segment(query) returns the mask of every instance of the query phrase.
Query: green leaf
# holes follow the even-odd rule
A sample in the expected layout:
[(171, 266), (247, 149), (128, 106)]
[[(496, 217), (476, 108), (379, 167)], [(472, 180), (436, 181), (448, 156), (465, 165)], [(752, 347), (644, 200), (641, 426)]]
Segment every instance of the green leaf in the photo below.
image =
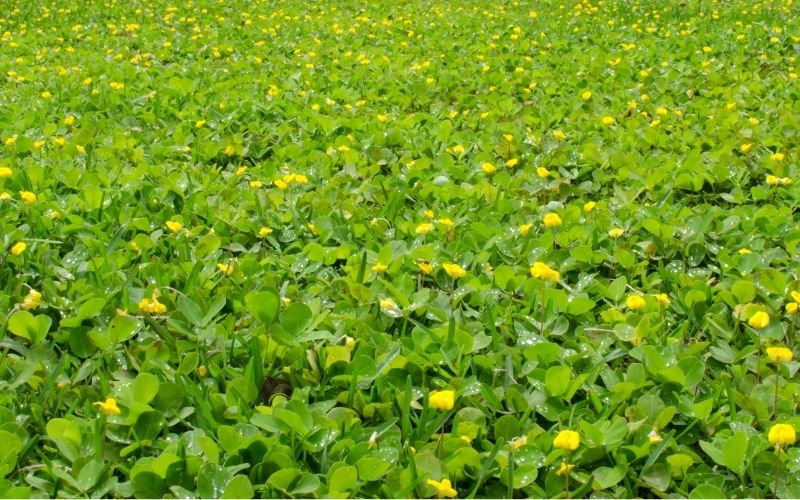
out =
[(164, 481), (161, 477), (154, 473), (149, 471), (142, 471), (132, 477), (132, 485), (134, 496), (141, 499), (156, 498), (162, 498), (165, 492), (165, 486)]
[(245, 301), (248, 311), (252, 314), (265, 326), (271, 325), (277, 315), (280, 303), (279, 298), (274, 292), (271, 291), (249, 292), (245, 297)]
[(248, 499), (253, 498), (255, 491), (248, 477), (241, 475), (237, 475), (229, 482), (221, 496), (224, 499)]
[(149, 373), (139, 373), (131, 386), (131, 394), (133, 398), (132, 402), (146, 404), (152, 400), (158, 392), (159, 384), (158, 378), (154, 375)]
[(570, 385), (571, 379), (571, 370), (567, 367), (559, 365), (560, 366), (554, 366), (548, 369), (545, 374), (545, 386), (549, 393), (554, 396), (561, 396), (566, 392)]
[(35, 316), (28, 311), (21, 310), (12, 314), (8, 320), (8, 330), (17, 336), (22, 337), (30, 341), (31, 343), (36, 344), (45, 339), (52, 323), (52, 319), (48, 316), (44, 315), (39, 315)]
[(593, 485), (592, 487), (595, 491), (609, 488), (615, 485), (625, 477), (627, 470), (625, 466), (620, 464), (612, 468), (606, 467), (598, 467), (592, 472), (593, 480)]

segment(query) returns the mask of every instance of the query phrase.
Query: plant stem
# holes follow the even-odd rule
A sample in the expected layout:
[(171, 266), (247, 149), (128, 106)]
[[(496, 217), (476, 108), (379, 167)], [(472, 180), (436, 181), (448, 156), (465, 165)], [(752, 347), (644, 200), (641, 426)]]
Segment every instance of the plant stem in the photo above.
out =
[(540, 317), (540, 321), (541, 335), (544, 336), (544, 328), (545, 316), (546, 300), (545, 296), (546, 290), (546, 281), (542, 278), (542, 299)]
[(779, 383), (778, 370), (778, 366), (779, 365), (775, 364), (775, 382), (774, 405), (774, 415), (777, 420), (778, 414), (778, 406), (777, 408), (778, 400), (778, 389)]
[(760, 369), (761, 347), (761, 331), (759, 328), (758, 333), (757, 353), (757, 357), (756, 374), (757, 382), (760, 382)]
[(510, 452), (508, 470), (509, 470), (508, 485), (508, 498), (511, 499), (513, 498), (513, 490), (514, 468), (514, 450), (512, 445)]

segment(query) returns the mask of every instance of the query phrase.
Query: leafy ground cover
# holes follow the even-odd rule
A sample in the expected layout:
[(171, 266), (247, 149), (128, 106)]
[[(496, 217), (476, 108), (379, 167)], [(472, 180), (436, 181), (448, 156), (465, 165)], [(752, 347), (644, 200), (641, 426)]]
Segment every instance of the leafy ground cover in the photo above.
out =
[(792, 0), (705, 2), (674, 1), (409, 2), (112, 0), (77, 2), (16, 2), (0, 18), (0, 350), (0, 492), (1, 496), (242, 497), (800, 497), (797, 335), (798, 281), (798, 189), (800, 11)]

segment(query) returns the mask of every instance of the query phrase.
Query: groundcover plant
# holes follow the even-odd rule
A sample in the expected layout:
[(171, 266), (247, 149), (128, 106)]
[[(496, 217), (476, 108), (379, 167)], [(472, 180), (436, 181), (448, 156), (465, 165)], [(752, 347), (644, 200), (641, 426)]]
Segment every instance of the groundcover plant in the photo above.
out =
[(27, 497), (799, 497), (797, 315), (800, 302), (797, 169), (800, 156), (800, 4), (792, 0), (663, 1), (617, 0), (516, 1), (165, 0), (19, 1), (4, 4), (0, 34), (0, 497)]

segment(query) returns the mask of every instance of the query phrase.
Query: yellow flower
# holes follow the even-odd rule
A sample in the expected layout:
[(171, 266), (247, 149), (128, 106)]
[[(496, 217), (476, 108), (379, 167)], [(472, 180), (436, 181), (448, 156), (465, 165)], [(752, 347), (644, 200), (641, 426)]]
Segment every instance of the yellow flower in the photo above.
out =
[(655, 444), (660, 443), (663, 439), (654, 428), (648, 434), (648, 443), (651, 444)]
[(431, 210), (426, 210), (424, 213), (425, 217), (429, 219), (432, 219), (434, 216), (435, 215), (433, 211)]
[(615, 123), (615, 119), (611, 116), (604, 116), (602, 119), (602, 123), (605, 125), (609, 126), (614, 124)]
[(748, 324), (752, 327), (757, 329), (761, 329), (765, 328), (769, 325), (770, 321), (769, 315), (766, 312), (760, 311), (754, 314), (748, 321)]
[(616, 227), (618, 228), (612, 228), (612, 229), (608, 231), (608, 235), (612, 238), (616, 239), (621, 237), (624, 233), (624, 229)]
[(668, 110), (667, 109), (663, 107), (659, 107), (658, 109), (657, 107), (656, 113), (660, 116), (665, 116), (668, 114)]
[(753, 144), (751, 143), (743, 143), (742, 145), (741, 143), (740, 150), (741, 152), (746, 154), (752, 150)]
[(556, 471), (556, 475), (561, 476), (563, 476), (569, 474), (571, 470), (575, 467), (575, 464), (567, 464), (566, 462), (562, 462), (557, 472)]
[(22, 308), (25, 310), (32, 310), (38, 308), (41, 302), (42, 297), (41, 293), (33, 289), (31, 289), (25, 297), (22, 304)]
[(372, 267), (372, 271), (376, 272), (377, 273), (381, 273), (385, 272), (388, 268), (388, 266), (382, 263), (378, 262)]
[(393, 299), (389, 298), (385, 298), (379, 300), (380, 308), (383, 309), (388, 310), (397, 309), (397, 305)]
[(15, 135), (8, 137), (5, 142), (5, 144), (6, 146), (10, 146), (14, 144), (16, 142), (17, 136)]
[(197, 370), (197, 372), (200, 377), (204, 377), (206, 376), (208, 372), (207, 368), (203, 365), (201, 365)]
[(289, 184), (280, 179), (276, 179), (273, 183), (277, 187), (282, 190), (286, 190), (289, 186)]
[(558, 214), (552, 213), (548, 213), (544, 215), (543, 220), (544, 226), (547, 228), (552, 228), (560, 226), (562, 223), (562, 221)]
[(68, 126), (72, 126), (73, 125), (75, 121), (75, 117), (72, 115), (68, 115), (63, 121), (64, 124)]
[(777, 152), (769, 156), (772, 161), (782, 161), (785, 157), (785, 155), (783, 153)]
[(559, 130), (554, 130), (553, 133), (554, 138), (559, 141), (562, 141), (566, 139), (566, 135), (563, 131)]
[(200, 119), (195, 122), (195, 128), (201, 128), (207, 123), (206, 120)]
[(466, 272), (460, 265), (452, 263), (446, 263), (442, 265), (442, 266), (447, 274), (454, 280), (462, 277), (466, 275)]
[(37, 198), (35, 194), (31, 192), (27, 191), (19, 191), (20, 198), (24, 204), (32, 204), (36, 202)]
[(249, 182), (249, 186), (254, 189), (258, 189), (262, 187), (263, 184), (262, 181), (258, 180), (252, 180)]
[(770, 360), (775, 363), (779, 363), (788, 362), (792, 360), (793, 354), (791, 350), (786, 347), (779, 346), (777, 347), (771, 347), (767, 348), (767, 354)]
[(235, 265), (232, 261), (228, 263), (219, 263), (218, 262), (217, 267), (223, 274), (227, 275), (231, 275), (235, 270)]
[(796, 302), (791, 302), (786, 304), (785, 309), (786, 313), (789, 314), (796, 314), (798, 311), (798, 305), (800, 305)]
[(118, 415), (122, 412), (118, 407), (115, 399), (111, 398), (107, 398), (104, 402), (95, 402), (94, 405), (99, 406), (102, 411), (106, 416), (113, 415)]
[(10, 168), (6, 167), (0, 167), (0, 179), (6, 179), (11, 177), (12, 175), (12, 171)]
[(417, 262), (417, 263), (419, 270), (424, 274), (429, 275), (433, 273), (433, 266), (429, 263), (425, 261), (421, 260)]
[(779, 184), (782, 185), (788, 185), (792, 183), (793, 181), (792, 179), (787, 177), (782, 177), (784, 178), (779, 178)]
[(533, 224), (528, 223), (530, 224), (524, 224), (519, 226), (519, 230), (520, 234), (525, 235), (527, 235), (533, 226)]
[(152, 297), (153, 298), (143, 298), (138, 305), (139, 310), (144, 313), (155, 314), (162, 314), (166, 312), (166, 306), (158, 301), (160, 294), (158, 291), (154, 291)]
[(746, 248), (742, 248), (738, 250), (738, 253), (741, 255), (747, 255), (752, 253), (752, 251), (750, 249)]
[(448, 218), (438, 219), (438, 223), (445, 227), (449, 229), (455, 226), (455, 223), (450, 219)]
[(26, 249), (27, 247), (26, 243), (22, 242), (17, 243), (11, 247), (10, 252), (12, 255), (17, 256), (21, 255)]
[(429, 398), (429, 404), (430, 408), (445, 411), (450, 410), (454, 407), (455, 399), (455, 391), (451, 390), (445, 390), (439, 391), (435, 390), (430, 393)]
[(376, 114), (376, 119), (380, 122), (385, 122), (389, 119), (388, 118), (386, 115), (382, 114), (378, 114), (377, 116)]
[(49, 91), (45, 91), (41, 93), (41, 97), (44, 99), (49, 99), (53, 96), (52, 95)]
[(273, 229), (268, 227), (261, 227), (259, 230), (258, 235), (259, 237), (264, 238), (271, 234), (273, 231)]
[(520, 161), (516, 158), (514, 158), (506, 161), (505, 164), (506, 167), (511, 168), (515, 167), (519, 162)]
[(449, 479), (443, 479), (441, 482), (430, 479), (428, 479), (426, 483), (436, 489), (437, 497), (440, 498), (446, 498), (444, 497), (453, 498), (458, 495), (457, 491), (453, 488)]
[(796, 303), (800, 304), (800, 292), (795, 291), (791, 291), (790, 294), (792, 298)]
[(630, 310), (635, 311), (641, 310), (645, 307), (646, 303), (643, 297), (638, 295), (632, 295), (626, 298), (626, 305)]
[(497, 169), (492, 163), (486, 162), (481, 165), (481, 169), (487, 174), (493, 174)]
[(457, 155), (460, 155), (464, 153), (465, 152), (465, 148), (462, 145), (458, 144), (452, 148), (453, 153)]
[(231, 144), (227, 146), (224, 151), (224, 154), (228, 156), (231, 156), (235, 154), (236, 150), (235, 146), (232, 144)]
[(553, 442), (553, 447), (568, 451), (574, 451), (580, 446), (580, 436), (578, 432), (567, 430), (563, 430), (558, 433)]
[(428, 233), (434, 229), (434, 226), (430, 223), (422, 223), (417, 226), (415, 230), (415, 234), (422, 235), (428, 234)]
[(534, 278), (542, 279), (542, 280), (554, 282), (560, 280), (560, 273), (541, 262), (535, 262), (530, 269), (531, 276)]
[(768, 439), (770, 443), (778, 449), (784, 448), (786, 446), (794, 444), (796, 440), (796, 433), (794, 427), (790, 424), (780, 424), (774, 424), (770, 429), (768, 433)]
[(779, 184), (780, 181), (778, 177), (773, 175), (768, 175), (766, 178), (766, 183), (771, 186), (775, 186), (775, 185)]
[(44, 140), (36, 140), (33, 144), (34, 148), (37, 150), (41, 149), (44, 146), (45, 142)]
[(550, 172), (547, 168), (543, 167), (538, 167), (536, 170), (538, 176), (542, 178), (545, 178), (549, 176)]
[(125, 86), (123, 83), (117, 82), (110, 82), (109, 85), (113, 90), (121, 90), (125, 88)]
[(592, 96), (592, 92), (587, 90), (588, 91), (584, 91), (581, 96), (584, 101), (588, 101)]
[(670, 300), (667, 294), (663, 293), (659, 293), (661, 294), (656, 294), (655, 297), (658, 302), (661, 306), (666, 306), (670, 304)]
[(588, 201), (590, 202), (585, 203), (583, 207), (583, 211), (587, 214), (591, 212), (595, 209), (597, 204), (593, 201)]
[(516, 437), (511, 440), (509, 444), (512, 450), (516, 450), (523, 446), (527, 444), (528, 441), (527, 436), (519, 436), (521, 437)]
[(510, 143), (513, 142), (513, 135), (509, 134), (503, 134), (505, 141)]
[(236, 175), (242, 175), (247, 171), (247, 167), (245, 166), (239, 166), (236, 171)]
[(11, 199), (11, 197), (8, 192), (4, 192), (0, 193), (0, 202), (4, 202), (7, 201)]
[(180, 222), (174, 221), (167, 221), (165, 224), (170, 231), (174, 234), (176, 234), (180, 232), (183, 228), (182, 224)]

